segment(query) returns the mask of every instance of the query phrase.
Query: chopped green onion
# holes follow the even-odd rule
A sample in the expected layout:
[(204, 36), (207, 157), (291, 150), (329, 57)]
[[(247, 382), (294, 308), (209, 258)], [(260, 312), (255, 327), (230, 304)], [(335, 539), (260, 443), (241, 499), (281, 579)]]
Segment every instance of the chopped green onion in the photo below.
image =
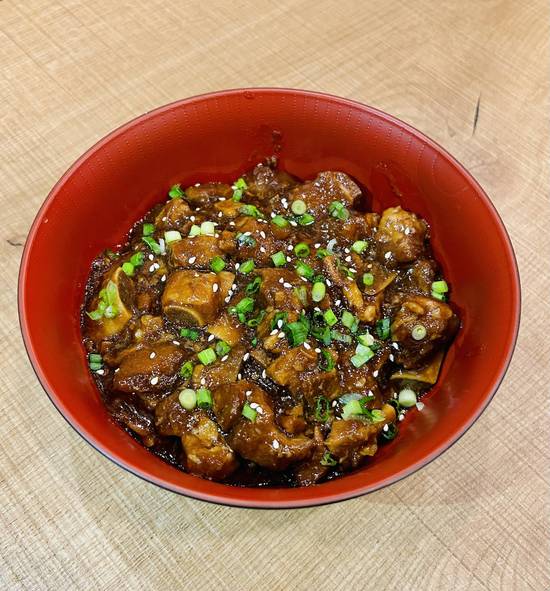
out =
[(283, 216), (279, 215), (277, 215), (271, 219), (271, 223), (272, 223), (278, 227), (283, 228), (288, 226), (289, 224), (288, 220), (286, 220)]
[(215, 226), (213, 222), (209, 221), (204, 221), (203, 223), (202, 221), (200, 228), (200, 232), (202, 235), (213, 236), (215, 235)]
[[(350, 392), (345, 394), (344, 394), (339, 397), (339, 402), (343, 405), (352, 400), (357, 400), (361, 401), (364, 397), (363, 394), (356, 392)], [(366, 398), (375, 398), (370, 396)]]
[(398, 401), (400, 405), (406, 408), (413, 407), (417, 402), (417, 398), (416, 394), (412, 389), (408, 388), (403, 388), (398, 395)]
[(345, 421), (349, 419), (354, 415), (359, 415), (363, 414), (363, 408), (359, 400), (351, 400), (343, 406), (342, 413), (342, 417)]
[(201, 228), (197, 225), (193, 224), (190, 229), (188, 236), (190, 237), (194, 237), (200, 235), (201, 233)]
[(253, 247), (256, 245), (256, 241), (251, 235), (242, 233), (237, 233), (236, 236), (236, 240), (238, 245), (240, 246)]
[(144, 237), (143, 236), (142, 241), (146, 243), (154, 254), (159, 255), (163, 252), (160, 246), (153, 238), (149, 237)]
[(246, 294), (248, 295), (252, 295), (256, 293), (259, 289), (262, 282), (262, 278), (258, 276), (252, 281), (252, 282), (248, 283), (245, 289)]
[(173, 199), (181, 198), (185, 196), (185, 192), (181, 189), (181, 184), (177, 184), (173, 185), (170, 189), (168, 193), (169, 197)]
[(295, 266), (295, 271), (296, 269), (297, 274), (308, 279), (312, 279), (314, 276), (314, 270), (308, 265), (302, 261), (298, 261)]
[(173, 230), (172, 230), (164, 232), (164, 237), (166, 244), (168, 244), (172, 242), (178, 241), (182, 239), (182, 237), (179, 231)]
[(210, 267), (213, 272), (218, 273), (222, 271), (225, 268), (226, 264), (223, 258), (219, 256), (215, 256), (211, 261), (210, 263)]
[(133, 255), (132, 255), (130, 259), (130, 263), (135, 267), (141, 266), (143, 264), (144, 260), (144, 256), (143, 252), (138, 252)]
[(328, 372), (334, 369), (335, 365), (334, 359), (331, 352), (326, 349), (322, 349), (321, 351), (323, 358), (322, 362), (320, 364), (321, 369)]
[(414, 340), (419, 341), (425, 338), (427, 334), (427, 330), (425, 326), (421, 324), (418, 324), (413, 327), (411, 331), (411, 335)]
[(320, 282), (316, 282), (313, 286), (312, 291), (312, 298), (314, 302), (318, 302), (322, 301), (326, 294), (326, 288), (325, 284)]
[(264, 216), (263, 214), (256, 206), (248, 204), (244, 204), (239, 210), (239, 212), (244, 215), (256, 218), (256, 219), (265, 217)]
[(333, 457), (329, 451), (326, 451), (323, 456), (320, 462), (321, 465), (329, 467), (333, 467), (337, 465), (338, 464), (337, 460)]
[(182, 366), (180, 369), (180, 376), (184, 378), (184, 379), (188, 379), (192, 377), (194, 367), (191, 361), (186, 361)]
[(431, 294), (432, 297), (441, 301), (446, 301), (446, 299), (445, 295), (434, 291), (432, 291)]
[(358, 328), (359, 322), (357, 318), (353, 314), (346, 310), (344, 310), (341, 317), (342, 324), (352, 332), (356, 332)]
[(294, 214), (297, 215), (302, 215), (306, 213), (307, 208), (306, 203), (302, 200), (298, 199), (294, 201), (293, 201), (291, 205), (291, 209)]
[(103, 316), (103, 312), (98, 309), (94, 310), (86, 313), (89, 318), (95, 321), (100, 320)]
[(288, 312), (276, 312), (273, 316), (270, 323), (270, 330), (274, 330), (275, 328), (279, 328), (279, 321), (281, 321), (281, 327), (286, 321), (288, 316)]
[(283, 328), (288, 340), (291, 347), (295, 347), (300, 345), (306, 341), (308, 333), (308, 326), (304, 322), (300, 321), (296, 321), (284, 325)]
[(338, 201), (332, 201), (329, 206), (329, 212), (331, 216), (344, 221), (348, 219), (350, 214), (348, 210), (342, 202)]
[(254, 301), (251, 297), (246, 297), (241, 299), (237, 305), (233, 307), (229, 308), (229, 312), (238, 316), (239, 320), (244, 323), (246, 320), (246, 314), (253, 311), (254, 305)]
[(99, 363), (90, 362), (89, 364), (89, 368), (93, 371), (97, 371), (101, 370), (103, 366), (101, 365), (103, 364)]
[(232, 199), (234, 200), (232, 201), (238, 202), (242, 199), (243, 193), (244, 192), (240, 189), (234, 189)]
[(114, 305), (110, 305), (105, 308), (104, 314), (105, 318), (111, 319), (116, 317), (118, 314), (118, 308)]
[(260, 311), (257, 316), (246, 321), (246, 325), (252, 328), (256, 328), (262, 321), (266, 314), (266, 310), (260, 310)]
[(257, 411), (251, 407), (249, 403), (247, 402), (243, 405), (242, 411), (242, 415), (253, 423), (256, 419), (257, 415)]
[(254, 270), (255, 266), (254, 261), (251, 259), (248, 260), (240, 264), (239, 268), (239, 272), (243, 274), (247, 274)]
[(324, 312), (323, 316), (325, 320), (326, 323), (331, 327), (336, 324), (338, 320), (332, 309), (329, 308), (329, 309)]
[(181, 337), (189, 339), (193, 341), (197, 341), (199, 338), (200, 334), (198, 330), (189, 328), (181, 328), (180, 331), (180, 335)]
[(315, 404), (314, 417), (316, 421), (325, 422), (329, 420), (330, 416), (330, 404), (328, 399), (324, 396), (320, 396), (316, 398)]
[(374, 344), (374, 339), (372, 335), (368, 332), (367, 333), (359, 335), (357, 337), (358, 342), (365, 346), (370, 347)]
[(363, 282), (365, 286), (372, 286), (374, 282), (374, 275), (371, 273), (364, 273), (363, 276)]
[(197, 356), (200, 362), (204, 365), (208, 365), (212, 363), (216, 360), (216, 355), (215, 351), (211, 348), (208, 348), (201, 351), (197, 354)]
[(210, 390), (205, 388), (199, 388), (196, 393), (196, 400), (197, 406), (201, 409), (208, 409), (212, 407), (212, 395)]
[(375, 329), (377, 334), (381, 340), (385, 340), (389, 338), (390, 334), (390, 318), (385, 317), (377, 321)]
[(322, 259), (329, 255), (330, 254), (327, 249), (323, 248), (319, 248), (316, 252), (316, 256), (321, 259)]
[(387, 430), (384, 428), (381, 433), (382, 436), (385, 440), (390, 441), (394, 439), (398, 433), (398, 429), (395, 423), (390, 423), (385, 426), (386, 428), (387, 426)]
[(251, 343), (252, 347), (256, 347), (256, 346), (258, 342), (258, 341), (257, 337), (253, 337), (255, 338), (252, 338)]
[(231, 348), (229, 344), (224, 341), (220, 341), (216, 343), (215, 350), (217, 356), (222, 357), (227, 354), (231, 351)]
[(364, 412), (372, 422), (381, 422), (385, 420), (386, 418), (384, 412), (378, 409), (373, 409), (368, 412)]
[(299, 216), (297, 220), (299, 225), (303, 226), (307, 226), (312, 224), (313, 222), (314, 224), (315, 219), (311, 214), (307, 213), (304, 214), (300, 216)]
[(433, 292), (441, 294), (448, 293), (449, 289), (448, 285), (445, 280), (440, 280), (432, 283), (431, 288)]
[(192, 410), (195, 408), (197, 401), (197, 396), (194, 390), (189, 388), (185, 388), (179, 393), (178, 398), (180, 405), (187, 410)]
[(232, 186), (233, 192), (233, 200), (236, 201), (240, 201), (243, 195), (243, 191), (247, 189), (247, 185), (245, 181), (241, 176)]
[(135, 270), (134, 265), (130, 262), (124, 262), (121, 267), (124, 273), (129, 276), (133, 276)]
[(332, 329), (331, 334), (332, 339), (341, 342), (345, 344), (351, 344), (352, 342), (352, 337), (349, 335), (333, 330)]
[(143, 236), (150, 236), (154, 234), (155, 230), (155, 228), (154, 224), (150, 223), (144, 223), (143, 226)]
[(271, 258), (273, 262), (276, 267), (281, 267), (285, 265), (286, 263), (286, 257), (284, 253), (280, 251), (271, 256)]
[(351, 247), (351, 251), (352, 250), (358, 254), (361, 254), (368, 247), (368, 243), (367, 241), (357, 240), (359, 241), (355, 241)]
[(294, 253), (297, 257), (304, 258), (308, 256), (310, 252), (310, 248), (307, 244), (302, 242), (294, 246)]
[(97, 309), (86, 313), (92, 320), (97, 321), (103, 317), (111, 319), (117, 316), (119, 314), (117, 305), (118, 295), (118, 289), (115, 283), (111, 280), (109, 280), (106, 287), (100, 290), (98, 295), (99, 299)]
[(353, 365), (357, 368), (361, 367), (363, 365), (370, 359), (374, 356), (374, 353), (369, 347), (359, 343), (356, 348), (356, 354), (351, 357), (351, 361)]
[(91, 363), (97, 363), (102, 364), (102, 357), (100, 354), (94, 353), (90, 353), (88, 356), (90, 364)]
[(301, 304), (305, 307), (308, 303), (307, 292), (306, 288), (302, 285), (303, 286), (294, 287), (293, 292), (299, 300)]

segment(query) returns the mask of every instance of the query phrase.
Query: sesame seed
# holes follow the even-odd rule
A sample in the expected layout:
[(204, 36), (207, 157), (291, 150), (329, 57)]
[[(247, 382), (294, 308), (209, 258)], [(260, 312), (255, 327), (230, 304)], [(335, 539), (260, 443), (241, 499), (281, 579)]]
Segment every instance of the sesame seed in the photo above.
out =
[(249, 359), (250, 355), (250, 354), (248, 351), (243, 357), (243, 361), (245, 361)]
[(283, 287), (287, 288), (291, 288), (293, 286), (290, 283), (286, 282), (284, 282), (283, 285)]
[(267, 376), (265, 368), (262, 372), (261, 376), (265, 379)]
[(201, 385), (205, 385), (206, 383), (206, 378), (202, 377), (204, 378), (201, 378), (200, 383)]
[(245, 394), (247, 397), (251, 395), (252, 394), (252, 390), (247, 390), (245, 393)]
[(260, 235), (264, 240), (266, 237), (266, 235), (264, 231), (262, 231), (264, 230), (260, 231)]
[(260, 414), (264, 414), (264, 411), (262, 407), (258, 405), (256, 408), (257, 413)]
[(389, 360), (393, 362), (394, 361), (394, 357), (393, 354), (390, 354), (389, 356)]
[(154, 359), (156, 355), (156, 354), (154, 351), (150, 353), (149, 357), (150, 359)]
[(196, 216), (191, 215), (193, 216), (189, 216), (191, 217), (189, 218), (191, 222), (194, 222), (196, 218), (194, 217)]
[(407, 227), (408, 228), (405, 228), (404, 232), (407, 236), (408, 235), (412, 232), (411, 228)]
[(148, 256), (149, 260), (153, 261), (154, 260), (154, 256), (153, 254), (149, 254)]
[(424, 403), (420, 401), (419, 400), (416, 404), (416, 408), (420, 411), (425, 407)]
[(277, 322), (277, 326), (279, 329), (282, 328), (283, 324), (283, 322), (280, 318)]
[(339, 299), (335, 301), (335, 305), (337, 306), (341, 305), (341, 300)]
[(193, 264), (196, 260), (196, 256), (193, 256), (189, 258), (189, 264)]
[(174, 340), (172, 341), (174, 345), (179, 346), (180, 344), (180, 342), (176, 340)]
[(321, 349), (319, 348), (315, 348), (314, 350), (317, 354), (321, 353)]
[(347, 256), (346, 258), (345, 256), (345, 261), (347, 262), (351, 262), (352, 258), (351, 256)]
[(114, 371), (114, 373), (117, 373), (120, 369), (121, 368), (116, 368)]
[(227, 199), (224, 197), (219, 197), (219, 201), (224, 201)]
[(398, 419), (399, 421), (403, 421), (405, 417), (404, 414), (400, 414), (398, 417)]
[(336, 407), (337, 405), (337, 400), (334, 400), (332, 403), (332, 407)]
[(392, 254), (391, 251), (387, 251), (389, 252), (386, 252), (384, 256), (387, 260), (391, 258)]
[(278, 330), (277, 329), (273, 329), (270, 334), (270, 336), (272, 336), (276, 334), (277, 334)]
[(392, 343), (392, 347), (398, 350), (399, 348), (399, 346), (397, 342), (392, 342), (391, 345)]
[(271, 218), (275, 218), (276, 216), (277, 215), (273, 212), (271, 212), (270, 215)]
[(210, 342), (215, 339), (215, 335), (211, 334), (208, 338), (207, 341)]
[(223, 217), (223, 213), (221, 211), (218, 213), (218, 217)]
[(155, 271), (156, 268), (154, 262), (149, 268), (149, 270), (151, 273)]
[(155, 385), (159, 382), (159, 378), (156, 376), (150, 379), (150, 381), (151, 385)]
[(221, 362), (223, 362), (227, 360), (228, 359), (228, 355), (227, 354), (225, 355), (221, 358)]
[(164, 282), (166, 281), (166, 276), (165, 274), (161, 277), (161, 281)]
[(284, 282), (284, 278), (282, 277), (278, 279), (279, 283), (283, 284)]
[(291, 262), (291, 257), (289, 256), (286, 257), (287, 262)]
[(250, 236), (252, 232), (251, 231), (247, 231), (242, 235), (246, 236)]
[(389, 427), (386, 423), (383, 427), (383, 431), (386, 432), (389, 430)]
[(250, 403), (250, 408), (255, 409), (259, 407), (258, 403), (254, 402)]
[(303, 345), (306, 350), (310, 350), (311, 349), (311, 345), (307, 342), (304, 342)]
[(212, 286), (212, 290), (215, 294), (218, 291), (219, 287), (220, 286), (216, 283), (215, 282)]
[(318, 247), (319, 249), (321, 245), (320, 243), (316, 243), (315, 245), (314, 243), (314, 248), (318, 249)]
[(376, 370), (373, 372), (373, 376), (374, 378), (378, 377), (379, 373), (379, 370)]
[(237, 377), (239, 381), (240, 380), (242, 379), (242, 375), (240, 372)]
[(266, 251), (266, 249), (262, 246), (260, 246), (259, 250), (261, 251), (259, 252), (265, 253)]
[(290, 222), (289, 222), (291, 226), (295, 227), (297, 226), (297, 222), (291, 220)]
[(104, 375), (104, 373), (105, 373), (103, 369), (100, 369), (95, 372), (95, 373), (99, 375)]
[(347, 255), (348, 254), (350, 253), (350, 249), (346, 247), (345, 249), (344, 247), (344, 251)]
[(329, 288), (332, 284), (332, 282), (328, 279), (326, 279), (326, 284)]
[(284, 332), (280, 332), (278, 335), (278, 337), (279, 339), (284, 337), (284, 335), (285, 337)]
[(232, 290), (235, 290), (237, 288), (237, 284), (235, 283), (233, 283), (231, 287)]
[(164, 222), (166, 222), (168, 218), (165, 216), (162, 218), (163, 223)]
[(274, 449), (278, 449), (280, 447), (280, 443), (276, 440), (273, 440), (272, 445), (272, 446)]
[(227, 303), (230, 301), (231, 297), (230, 295), (228, 296), (224, 299), (224, 302)]
[(307, 278), (306, 278), (302, 276), (300, 276), (300, 279), (305, 282), (308, 282)]
[(240, 263), (236, 263), (235, 265), (235, 269), (238, 270), (240, 267)]
[(288, 251), (292, 251), (294, 247), (292, 246), (294, 245), (289, 245), (287, 248)]
[(231, 226), (235, 226), (235, 222), (234, 221), (230, 221), (229, 224)]
[(357, 270), (355, 268), (351, 267), (350, 266), (349, 271), (352, 273), (357, 273)]

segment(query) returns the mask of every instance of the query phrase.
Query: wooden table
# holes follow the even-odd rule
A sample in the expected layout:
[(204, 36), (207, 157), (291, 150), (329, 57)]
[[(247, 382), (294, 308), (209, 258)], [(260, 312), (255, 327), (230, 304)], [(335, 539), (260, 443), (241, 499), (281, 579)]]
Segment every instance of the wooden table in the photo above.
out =
[[(549, 9), (546, 1), (341, 0), (227, 1), (4, 0), (0, 2), (0, 237), (2, 284), (0, 291), (0, 399), (3, 411), (0, 426), (0, 588), (5, 589), (171, 589), (286, 590), (290, 589), (471, 590), (549, 590), (548, 493), (549, 273), (548, 157), (549, 153)], [(412, 477), (366, 497), (328, 507), (280, 512), (226, 508), (178, 497), (129, 475), (99, 455), (68, 427), (43, 393), (26, 358), (19, 332), (16, 305), (16, 283), (21, 249), (33, 217), (52, 185), (77, 156), (111, 129), (141, 113), (178, 98), (221, 88), (258, 85), (317, 89), (360, 100), (404, 118), (442, 144), (471, 170), (492, 198), (510, 232), (517, 254), (523, 280), (523, 318), (518, 346), (507, 377), (491, 405), (474, 427), (448, 452)]]

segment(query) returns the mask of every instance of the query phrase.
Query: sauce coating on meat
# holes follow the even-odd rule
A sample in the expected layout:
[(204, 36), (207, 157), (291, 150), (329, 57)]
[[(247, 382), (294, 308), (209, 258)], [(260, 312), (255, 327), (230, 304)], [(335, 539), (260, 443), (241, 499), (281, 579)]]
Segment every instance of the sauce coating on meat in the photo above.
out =
[(459, 327), (459, 319), (448, 302), (449, 289), (429, 248), (429, 224), (414, 213), (392, 206), (379, 214), (366, 211), (360, 186), (342, 172), (321, 171), (315, 179), (302, 182), (281, 170), (271, 158), (239, 178), (233, 185), (210, 182), (187, 187), (173, 186), (166, 202), (155, 207), (132, 228), (127, 244), (118, 252), (106, 251), (93, 262), (83, 305), (82, 332), (91, 370), (109, 412), (126, 430), (152, 452), (181, 469), (198, 476), (240, 486), (310, 486), (363, 466), (383, 442), (394, 439), (404, 414), (418, 403), (420, 396), (436, 382), (445, 351)]

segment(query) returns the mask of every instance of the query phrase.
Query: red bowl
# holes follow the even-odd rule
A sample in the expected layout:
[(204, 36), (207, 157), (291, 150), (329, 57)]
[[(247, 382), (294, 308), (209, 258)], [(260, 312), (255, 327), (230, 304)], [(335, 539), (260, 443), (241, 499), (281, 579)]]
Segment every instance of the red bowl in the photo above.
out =
[[(480, 415), (498, 388), (511, 358), (519, 325), (520, 291), (517, 266), (506, 230), (487, 196), (465, 169), (437, 144), (403, 122), (358, 102), (319, 93), (285, 89), (242, 89), (214, 93), (178, 101), (144, 115), (114, 131), (84, 154), (62, 177), (43, 204), (33, 224), (23, 253), (19, 281), (19, 312), (23, 336), (30, 360), (44, 389), (61, 414), (94, 448), (130, 472), (169, 490), (203, 500), (238, 506), (268, 508), (304, 507), (348, 499), (393, 483), (430, 462), (456, 441)], [(341, 170), (351, 175), (374, 195), (369, 205), (376, 210), (398, 204), (423, 216), (430, 224), (433, 249), (452, 288), (452, 299), (460, 314), (463, 325), (446, 358), (438, 384), (426, 398), (423, 411), (409, 413), (397, 439), (382, 448), (366, 467), (342, 478), (307, 488), (259, 489), (233, 487), (201, 479), (175, 469), (147, 451), (109, 418), (88, 370), (79, 327), (79, 310), (91, 260), (102, 250), (123, 243), (129, 226), (165, 197), (169, 185), (211, 180), (231, 181), (260, 160), (276, 152), (282, 168), (306, 180), (322, 170)]]

